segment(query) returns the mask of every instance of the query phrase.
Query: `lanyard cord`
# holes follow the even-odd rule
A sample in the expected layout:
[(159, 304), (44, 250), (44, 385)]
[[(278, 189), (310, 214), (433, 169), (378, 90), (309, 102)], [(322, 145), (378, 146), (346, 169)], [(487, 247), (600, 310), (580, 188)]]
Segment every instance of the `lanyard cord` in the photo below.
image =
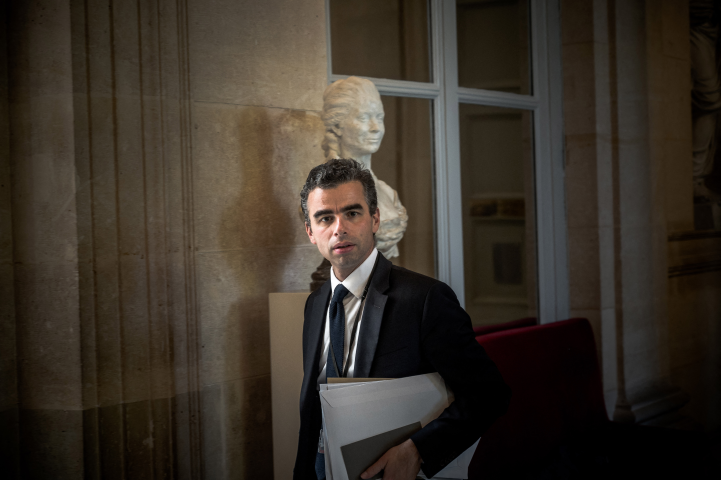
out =
[[(345, 367), (341, 376), (339, 375), (340, 378), (347, 378), (350, 362), (350, 356), (354, 347), (356, 342), (358, 323), (360, 317), (363, 310), (364, 304), (374, 272), (378, 263), (378, 259), (377, 258), (361, 296), (359, 309), (355, 316), (351, 337), (351, 341), (345, 361)], [(333, 345), (329, 338), (330, 351), (334, 367), (337, 375), (340, 370), (338, 367), (335, 355), (333, 351)], [(344, 307), (341, 301), (341, 308), (345, 308)], [(326, 372), (328, 368), (326, 365)]]

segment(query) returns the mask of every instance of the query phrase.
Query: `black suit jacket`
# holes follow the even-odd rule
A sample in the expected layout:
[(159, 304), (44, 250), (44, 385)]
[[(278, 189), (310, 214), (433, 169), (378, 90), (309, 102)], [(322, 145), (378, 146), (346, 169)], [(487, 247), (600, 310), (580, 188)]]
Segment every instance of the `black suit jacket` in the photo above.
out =
[[(461, 307), (453, 291), (444, 283), (393, 265), (379, 253), (375, 272), (371, 280), (359, 333), (354, 377), (398, 378), (434, 372), (438, 372), (454, 393), (455, 400), (440, 416), (411, 437), (423, 460), (422, 470), (429, 478), (438, 472), (476, 441), (500, 415), (505, 414), (510, 398), (510, 391), (494, 364), (475, 340), (469, 316)], [(319, 360), (331, 287), (329, 281), (309, 296), (305, 306), (303, 334), (303, 359), (304, 375), (300, 398), (301, 423), (298, 450), (294, 471), (294, 479), (312, 480), (316, 478), (314, 464), (322, 421), (317, 383)]]

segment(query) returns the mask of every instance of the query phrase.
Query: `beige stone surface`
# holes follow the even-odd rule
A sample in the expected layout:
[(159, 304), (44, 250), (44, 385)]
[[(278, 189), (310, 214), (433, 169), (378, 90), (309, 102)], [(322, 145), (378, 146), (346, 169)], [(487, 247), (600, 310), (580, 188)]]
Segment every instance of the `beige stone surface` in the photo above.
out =
[(257, 377), (231, 382), (224, 386), (224, 401), (227, 410), (226, 437), (227, 450), (233, 453), (227, 456), (226, 467), (226, 478), (238, 475), (242, 478), (250, 478), (256, 475), (263, 478), (272, 478), (272, 419), (270, 375)]
[(692, 175), (692, 167), (691, 154), (692, 146), (690, 78), (688, 74), (691, 68), (688, 59), (678, 59), (667, 55), (660, 61), (658, 76), (662, 86), (660, 93), (661, 101), (656, 102), (656, 114), (651, 117), (659, 121), (659, 126), (655, 129), (653, 146), (657, 146), (657, 155), (663, 159), (662, 176), (659, 180), (663, 182), (663, 199), (660, 203), (664, 205), (667, 225), (670, 232), (689, 230), (693, 229), (693, 204), (687, 199), (692, 198), (692, 182), (688, 180)]
[(596, 45), (592, 43), (578, 43), (563, 47), (563, 56), (564, 74), (563, 78), (564, 86), (564, 104), (565, 132), (567, 136), (572, 136), (584, 134), (592, 134), (596, 132), (596, 111), (597, 101), (595, 94), (596, 70), (594, 66)]
[[(9, 107), (8, 88), (7, 37), (3, 34), (0, 38), (0, 92), (5, 92), (0, 97), (0, 410), (7, 411), (16, 407), (18, 399), (17, 394), (16, 332), (15, 319), (14, 278), (13, 257), (11, 180)], [(0, 10), (0, 27), (6, 32), (6, 9)]]
[[(688, 4), (681, 0), (655, 2), (617, 2), (612, 12), (605, 2), (562, 2), (565, 128), (566, 132), (566, 170), (571, 298), (574, 314), (590, 316), (600, 307), (600, 330), (604, 386), (611, 415), (619, 386), (618, 362), (622, 360), (627, 393), (633, 403), (666, 393), (671, 385), (684, 386), (706, 406), (684, 409), (711, 426), (718, 416), (708, 414), (707, 399), (719, 397), (718, 388), (710, 388), (708, 349), (717, 348), (701, 343), (698, 325), (711, 320), (715, 306), (704, 294), (715, 290), (711, 285), (694, 293), (678, 291), (679, 280), (668, 279), (669, 266), (702, 261), (698, 245), (685, 248), (667, 242), (668, 232), (691, 230), (693, 221), (691, 197), (690, 152), (691, 146), (688, 29)], [(677, 306), (692, 299), (700, 304), (701, 313)]]
[(271, 417), (270, 378), (268, 374), (256, 377), (235, 380), (202, 388), (204, 421), (203, 425), (204, 473), (206, 478), (272, 478), (272, 432)]
[(198, 251), (210, 251), (243, 248), (306, 244), (308, 239), (298, 214), (300, 199), (299, 194), (309, 170), (324, 161), (320, 145), (323, 129), (318, 113), (295, 110), (211, 104), (196, 102), (193, 108), (194, 120), (194, 191), (195, 201), (196, 243)]
[(19, 445), (19, 412), (17, 406), (0, 409), (0, 448), (2, 448), (2, 458), (4, 466), (4, 475), (8, 478), (14, 480), (20, 478), (20, 465), (18, 461), (20, 448)]
[(616, 326), (617, 310), (613, 307), (606, 307), (601, 309), (601, 339), (600, 354), (602, 358), (600, 363), (601, 367), (604, 389), (604, 395), (606, 402), (606, 407), (609, 418), (612, 418), (619, 384), (618, 377), (617, 332)]
[(598, 220), (600, 228), (611, 228), (615, 226), (615, 204), (614, 199), (615, 195), (614, 186), (614, 163), (615, 147), (614, 143), (611, 139), (607, 139), (602, 135), (597, 144), (597, 149), (598, 161), (596, 166), (597, 170), (598, 213)]
[[(66, 94), (72, 91), (72, 70), (68, 62), (71, 57), (71, 48), (69, 23), (70, 17), (70, 2), (39, 1), (32, 4), (18, 4), (8, 11), (8, 43), (15, 46), (9, 56), (9, 67), (13, 100), (18, 98), (41, 97)], [(43, 141), (52, 142), (52, 137), (48, 136)], [(22, 68), (12, 68), (17, 65)]]
[[(128, 479), (167, 474), (178, 465), (178, 478), (194, 478), (220, 454), (216, 478), (255, 476), (266, 478), (272, 473), (267, 292), (306, 289), (320, 255), (307, 239), (297, 215), (298, 193), (309, 169), (322, 161), (318, 111), (326, 78), (324, 2), (316, 0), (304, 2), (191, 2), (187, 12), (176, 2), (161, 0), (157, 4), (116, 2), (109, 7), (95, 2), (23, 5), (12, 8), (12, 106), (0, 102), (0, 180), (9, 177), (7, 131), (12, 124), (14, 179), (11, 213), (7, 182), (1, 182), (0, 223), (14, 226), (0, 236), (0, 270), (3, 295), (20, 298), (15, 318), (2, 324), (3, 340), (13, 347), (15, 319), (22, 319), (18, 333), (22, 407), (43, 409), (37, 418), (54, 417), (60, 409), (84, 409), (81, 423), (67, 424), (73, 441), (59, 449), (60, 436), (49, 435), (47, 445), (37, 440), (60, 423), (41, 420), (31, 442), (23, 443), (23, 456), (42, 459), (36, 470), (42, 478), (64, 478), (72, 469), (85, 467), (106, 479), (123, 470)], [(3, 404), (16, 402), (12, 387), (15, 356), (2, 344)], [(201, 452), (199, 424), (223, 434)], [(206, 410), (200, 408), (201, 385), (209, 385)], [(77, 463), (76, 447), (89, 453), (84, 465)], [(213, 410), (212, 393), (217, 385), (221, 408)], [(12, 424), (13, 410), (3, 410), (3, 425)], [(11, 317), (12, 303), (3, 304), (3, 319)], [(169, 418), (177, 420), (171, 442)], [(67, 462), (55, 458), (64, 451)]]
[(38, 2), (31, 5), (18, 6), (11, 14), (9, 22), (13, 27), (9, 37), (15, 48), (9, 59), (10, 74), (11, 160), (13, 174), (12, 203), (16, 307), (19, 364), (20, 404), (26, 408), (54, 408), (77, 409), (81, 407), (80, 384), (80, 332), (78, 316), (77, 245), (74, 168), (71, 47), (69, 25), (69, 5), (60, 3)]
[(594, 3), (598, 3), (591, 0), (563, 0), (560, 2), (563, 15), (562, 44), (565, 46), (576, 43), (587, 43), (594, 41), (594, 29), (588, 27), (593, 25)]
[(660, 62), (658, 76), (658, 81), (662, 87), (660, 101), (665, 108), (667, 112), (673, 111), (674, 115), (663, 115), (656, 118), (662, 122), (662, 127), (656, 132), (660, 139), (666, 139), (672, 141), (687, 141), (690, 147), (692, 138), (691, 111), (689, 104), (691, 100), (691, 80), (688, 73), (691, 67), (689, 60), (681, 60), (671, 57), (663, 57)]
[(664, 166), (664, 179), (666, 196), (665, 203), (667, 226), (668, 233), (688, 231), (693, 229), (693, 202), (688, 200), (693, 198), (693, 184), (687, 179), (692, 178), (692, 164), (688, 153), (691, 149), (689, 141), (683, 140), (676, 141), (670, 140), (665, 143), (662, 155)]
[(303, 379), (303, 363), (302, 340), (304, 309), (309, 293), (300, 292), (298, 293), (270, 293), (268, 298), (270, 314), (271, 378), (272, 394), (273, 456), (274, 478), (280, 480), (292, 477), (297, 449), (297, 433), (300, 429), (300, 417), (297, 412), (300, 392)]
[(247, 249), (199, 254), (197, 262), (199, 293), (199, 319), (202, 348), (202, 382), (206, 385), (224, 381), (270, 373), (270, 353), (267, 293), (282, 291), (308, 291), (309, 277), (321, 260), (316, 247), (310, 246), (284, 247), (282, 253), (272, 248), (262, 249)]
[(600, 251), (598, 235), (598, 229), (590, 226), (585, 228), (569, 228), (569, 237), (568, 242), (569, 256), (575, 260), (569, 267), (570, 278), (584, 280), (571, 282), (569, 286), (570, 307), (572, 311), (580, 310), (589, 311), (595, 309), (597, 313), (601, 302), (600, 296), (601, 292), (599, 273), (599, 255)]
[(721, 326), (718, 321), (721, 316), (721, 296), (718, 292), (721, 287), (721, 272), (717, 271), (683, 274), (683, 266), (700, 266), (721, 259), (718, 237), (669, 241), (669, 266), (677, 272), (669, 281), (669, 338), (673, 339), (670, 345), (671, 374), (673, 381), (690, 394), (692, 400), (684, 409), (684, 413), (699, 422), (708, 425), (721, 425), (721, 395), (717, 380), (721, 374), (721, 343)]
[(192, 21), (190, 25), (190, 53), (193, 66), (191, 73), (192, 96), (195, 101), (313, 110), (320, 111), (322, 104), (322, 93), (327, 81), (327, 71), (325, 25), (325, 2), (321, 0), (305, 0), (301, 2), (289, 0), (252, 1), (216, 0), (212, 1), (192, 0), (188, 5)]
[[(223, 384), (218, 384), (204, 386), (201, 392), (202, 418), (205, 420), (202, 425), (202, 457), (204, 461), (202, 473), (206, 478), (225, 478), (225, 455), (224, 449), (225, 443), (224, 426), (227, 420), (223, 398)], [(243, 379), (238, 381), (242, 383)]]
[(601, 226), (598, 230), (599, 254), (599, 282), (601, 287), (600, 292), (600, 307), (602, 312), (607, 315), (617, 307), (616, 291), (615, 286), (615, 277), (617, 268), (616, 263), (616, 256), (615, 239), (617, 232), (617, 228), (613, 226)]
[(577, 309), (571, 309), (569, 318), (584, 318), (588, 320), (592, 328), (596, 342), (596, 347), (599, 364), (601, 368), (602, 352), (601, 350), (603, 337), (602, 336), (602, 315), (597, 308), (586, 309), (579, 308)]
[(0, 409), (14, 408), (18, 403), (17, 387), (17, 366), (16, 343), (15, 308), (14, 295), (14, 268), (3, 261), (0, 265), (0, 390)]
[(688, 0), (663, 0), (660, 2), (653, 2), (653, 4), (660, 4), (661, 14), (661, 28), (663, 40), (662, 48), (664, 55), (684, 60), (689, 60), (690, 56), (689, 39), (689, 13)]
[(208, 384), (269, 373), (269, 355), (267, 293), (273, 291), (290, 291), (307, 290), (311, 274), (321, 259), (315, 246), (310, 244), (298, 216), (299, 193), (308, 171), (323, 160), (320, 145), (322, 125), (316, 112), (195, 102), (194, 107), (194, 186), (197, 265), (202, 351), (202, 384)]
[[(602, 295), (608, 290), (608, 280), (603, 274), (608, 265), (603, 263), (604, 255), (608, 250), (608, 244), (601, 241), (599, 231), (604, 212), (603, 204), (609, 185), (604, 182), (601, 165), (608, 161), (610, 152), (600, 147), (606, 140), (602, 135), (606, 133), (603, 115), (606, 107), (604, 99), (598, 95), (608, 85), (604, 81), (607, 65), (603, 60), (602, 46), (599, 42), (600, 32), (605, 26), (595, 18), (595, 2), (589, 0), (577, 2), (562, 1), (562, 52), (564, 91), (564, 103), (567, 222), (568, 222), (569, 290), (571, 317), (588, 317), (592, 324), (605, 384), (608, 389), (609, 379), (615, 383), (615, 377), (609, 373), (607, 362), (609, 348), (612, 344), (604, 333), (608, 328), (608, 318), (602, 321), (601, 308)], [(609, 405), (610, 412), (614, 405)]]
[(23, 454), (21, 466), (22, 475), (26, 478), (46, 478), (69, 479), (82, 478), (84, 473), (83, 456), (83, 441), (82, 412), (78, 410), (44, 410), (21, 410), (19, 422), (22, 426), (20, 437), (20, 447)]
[(77, 313), (77, 296), (71, 295), (77, 286), (77, 273), (75, 265), (36, 265), (32, 266), (15, 266), (15, 286), (18, 294), (16, 306), (18, 317), (25, 319), (17, 325), (19, 369), (19, 400), (22, 408), (81, 409), (80, 343)]
[(580, 228), (597, 226), (599, 221), (599, 197), (597, 157), (597, 148), (595, 141), (591, 141), (585, 136), (575, 136), (567, 139), (566, 158), (566, 175), (573, 180), (566, 183), (566, 197), (572, 200), (568, 205), (567, 212), (567, 220), (569, 228)]
[(272, 471), (270, 412), (270, 363), (267, 292), (308, 290), (309, 276), (321, 260), (316, 248), (308, 242), (298, 215), (298, 195), (309, 169), (323, 161), (321, 148), (322, 128), (318, 112), (326, 79), (324, 3), (319, 1), (307, 2), (303, 6), (282, 1), (273, 5), (250, 2), (190, 2), (190, 45), (192, 98), (193, 184), (192, 191), (200, 357), (199, 379), (203, 387), (204, 463), (209, 478), (248, 477), (268, 478)]
[(19, 98), (11, 103), (13, 122), (11, 143), (14, 181), (13, 190), (14, 244), (14, 256), (25, 263), (72, 263), (76, 261), (75, 216), (75, 182), (73, 162), (72, 96), (68, 94), (24, 99)]

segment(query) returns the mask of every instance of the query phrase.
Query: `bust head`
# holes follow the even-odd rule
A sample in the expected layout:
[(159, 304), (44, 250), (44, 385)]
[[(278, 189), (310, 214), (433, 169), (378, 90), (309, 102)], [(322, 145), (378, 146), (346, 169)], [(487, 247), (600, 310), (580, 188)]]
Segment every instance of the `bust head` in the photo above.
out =
[(325, 153), (326, 159), (339, 158), (352, 158), (370, 166), (370, 156), (377, 151), (380, 146), (385, 130), (383, 121), (384, 115), (383, 106), (378, 92), (374, 84), (369, 80), (356, 77), (350, 77), (335, 82), (327, 87), (323, 95), (324, 102), (322, 116), (325, 128), (325, 135), (322, 146)]

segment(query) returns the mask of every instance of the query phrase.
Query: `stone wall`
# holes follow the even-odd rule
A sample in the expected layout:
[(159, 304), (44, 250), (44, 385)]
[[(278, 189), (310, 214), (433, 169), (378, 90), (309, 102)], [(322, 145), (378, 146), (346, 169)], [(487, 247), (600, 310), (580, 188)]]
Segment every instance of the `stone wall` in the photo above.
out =
[[(18, 458), (18, 418), (16, 334), (14, 299), (14, 277), (13, 266), (11, 182), (10, 166), (8, 81), (7, 38), (6, 34), (0, 34), (0, 463), (11, 478), (17, 478)], [(0, 21), (1, 31), (5, 33), (6, 17), (7, 13), (5, 8), (0, 8)]]
[(575, 0), (562, 2), (565, 137), (566, 141), (566, 175), (572, 315), (588, 317), (594, 327), (601, 361), (608, 414), (616, 419), (711, 430), (720, 428), (721, 390), (719, 375), (721, 272), (718, 255), (721, 245), (717, 232), (693, 233), (691, 134), (690, 57), (687, 0)]
[[(3, 447), (15, 446), (16, 405), (19, 409), (21, 478), (270, 478), (272, 474), (268, 308), (268, 292), (306, 290), (320, 255), (307, 239), (297, 212), (298, 193), (310, 167), (322, 162), (320, 108), (327, 77), (324, 4), (323, 0), (255, 2), (182, 0), (128, 1), (16, 2), (2, 19), (8, 27), (7, 69), (9, 86), (0, 103), (2, 293), (1, 356)], [(17, 462), (10, 448), (3, 448), (3, 460)]]

